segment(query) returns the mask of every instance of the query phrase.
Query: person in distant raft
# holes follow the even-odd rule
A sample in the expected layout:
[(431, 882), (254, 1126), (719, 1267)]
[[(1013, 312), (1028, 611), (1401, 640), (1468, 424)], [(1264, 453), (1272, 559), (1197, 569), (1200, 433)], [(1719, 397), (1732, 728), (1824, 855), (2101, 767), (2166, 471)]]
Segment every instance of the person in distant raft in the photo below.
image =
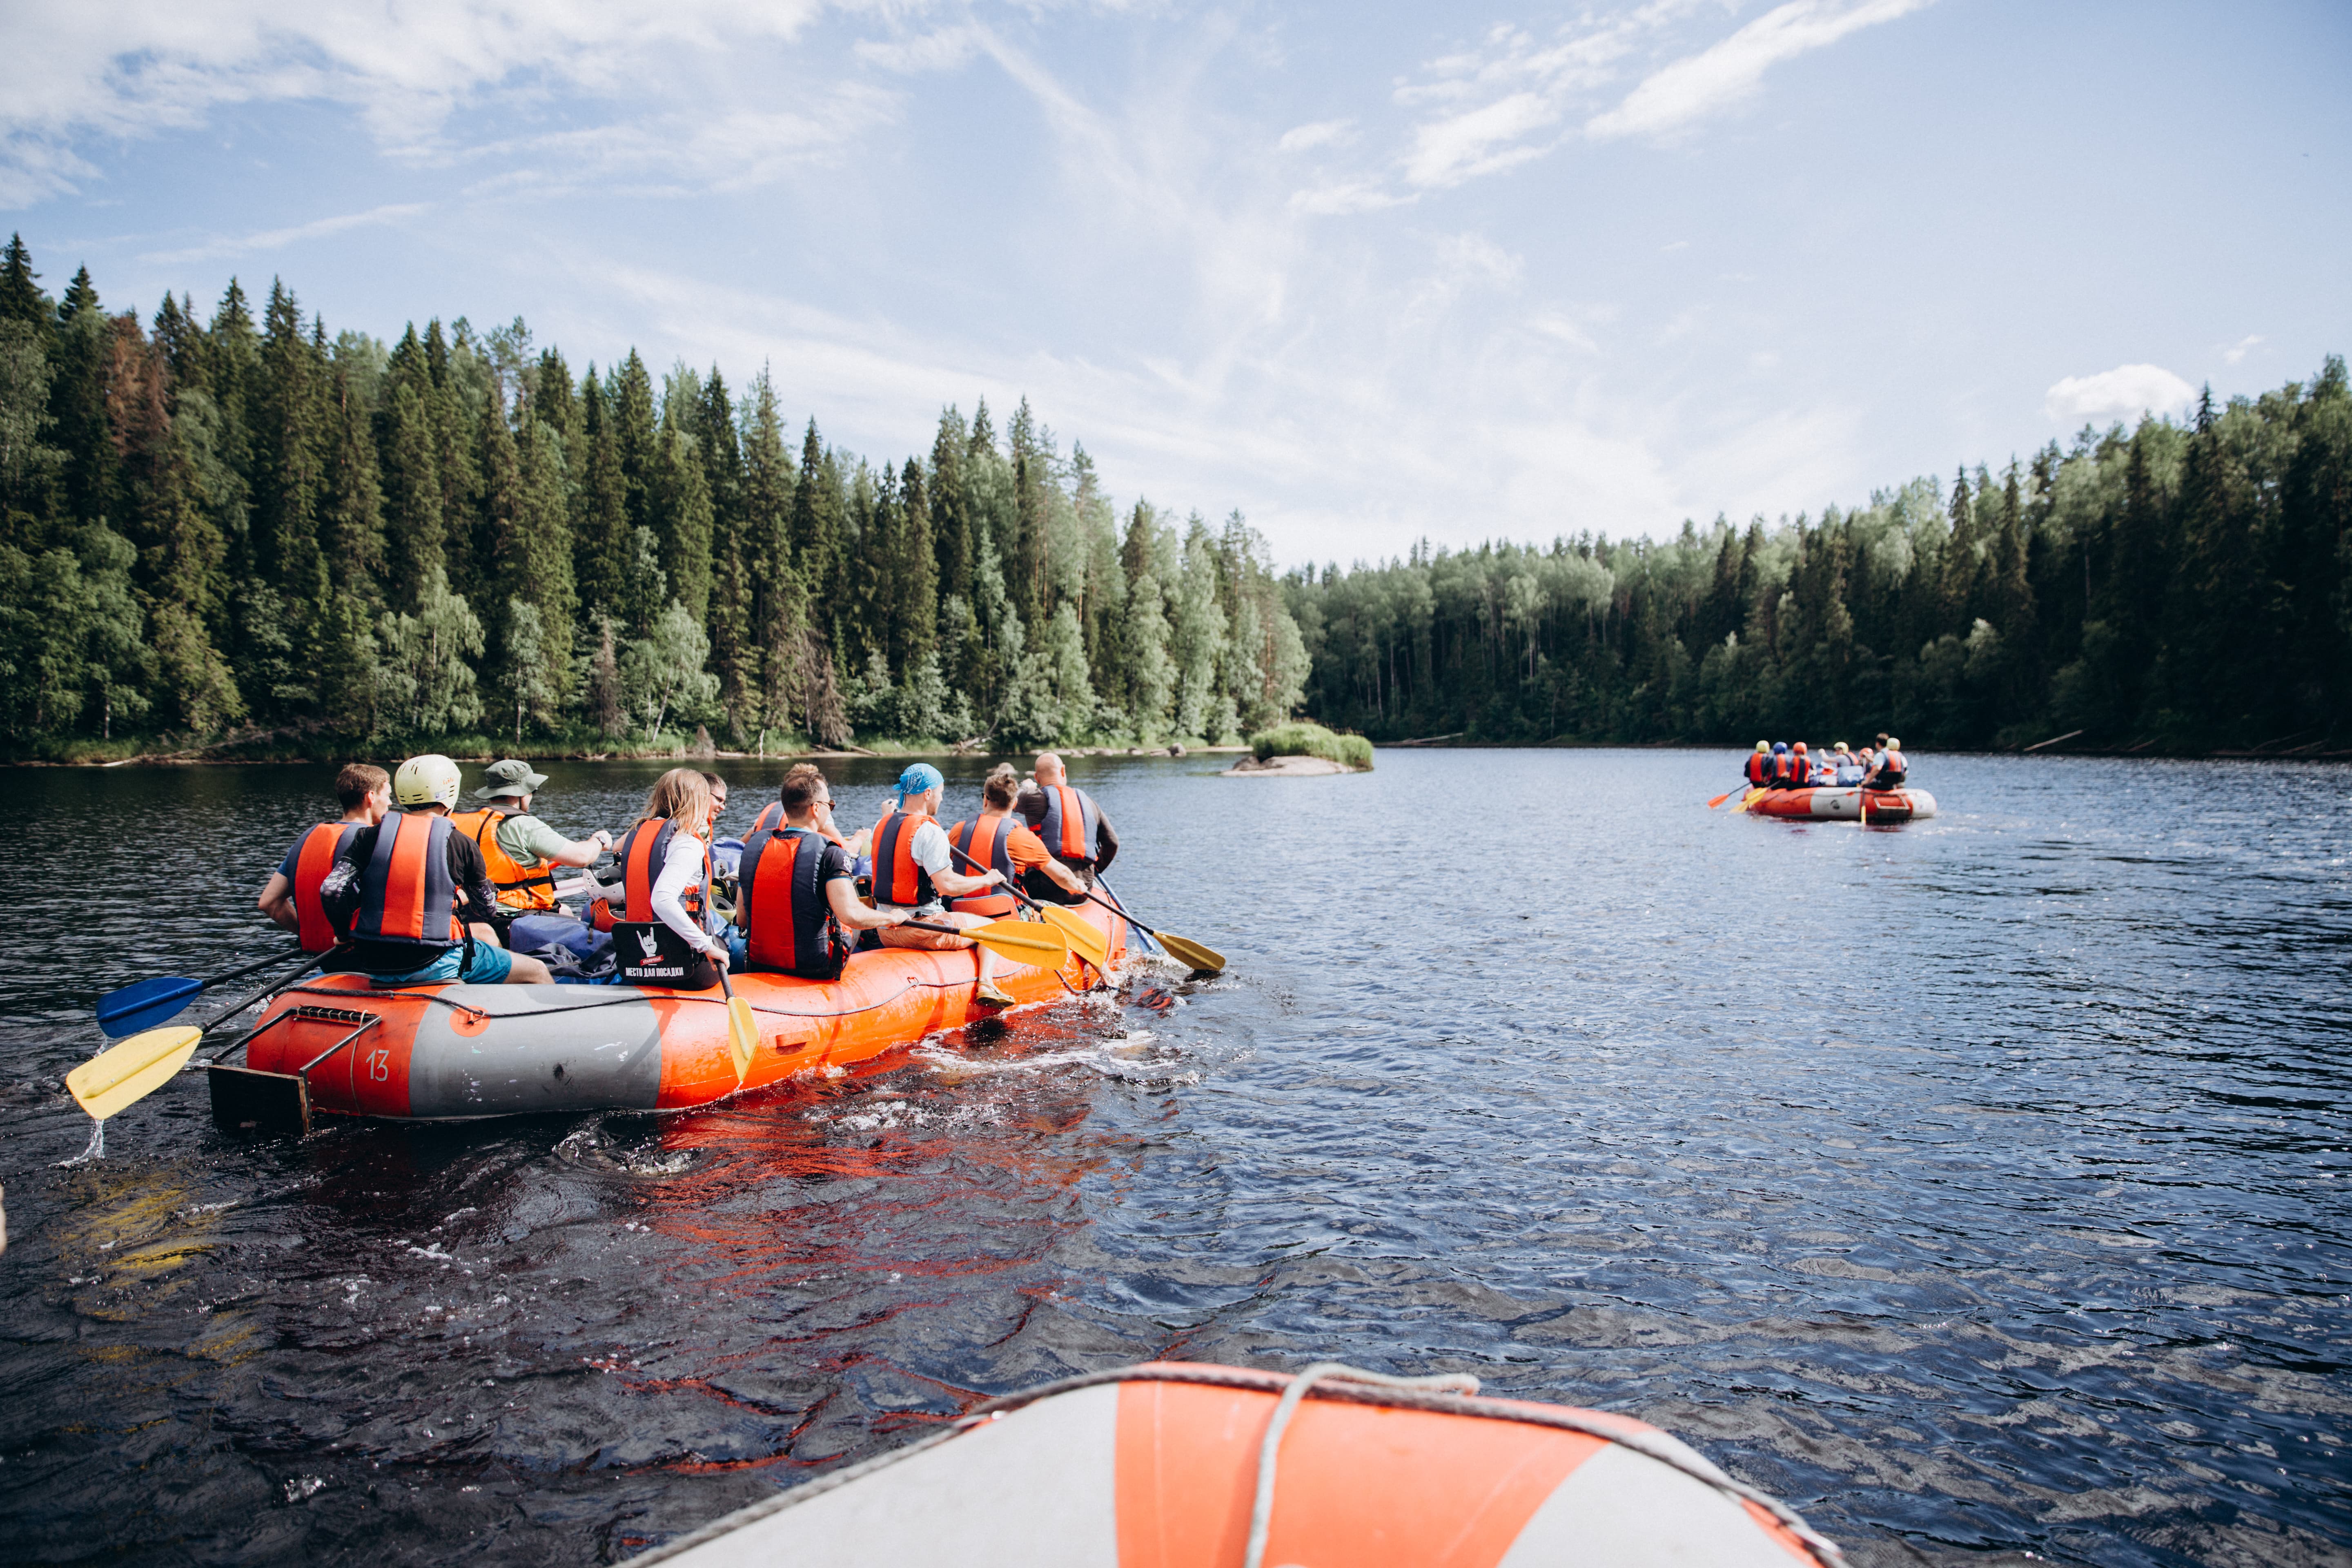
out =
[(369, 974), (380, 984), (446, 983), (547, 984), (553, 978), (539, 960), (506, 952), (490, 920), (499, 906), (480, 847), (453, 826), (448, 813), (457, 801), (461, 782), (457, 763), (442, 754), (426, 754), (404, 761), (392, 780), (393, 801), (400, 809), (372, 827), (362, 827), (342, 846), (320, 890), (320, 902), (349, 952), (330, 968)]
[(1077, 873), (1053, 858), (1036, 834), (1011, 819), (1021, 781), (1011, 763), (998, 763), (982, 785), (982, 810), (978, 817), (957, 825), (948, 835), (960, 869), (992, 869), (1007, 883), (1007, 890), (988, 891), (950, 900), (949, 910), (994, 920), (1013, 915), (1018, 906), (1008, 887), (1017, 880), (1024, 884), (1034, 875), (1048, 879), (1072, 903), (1084, 899), (1086, 885)]
[(1901, 751), (1899, 739), (1888, 738), (1878, 755), (1876, 774), (1867, 786), (1878, 790), (1890, 790), (1902, 786), (1907, 778), (1907, 763)]
[(1037, 872), (1024, 874), (1024, 889), (1034, 899), (1065, 904), (1083, 903), (1097, 874), (1107, 869), (1118, 850), (1118, 838), (1106, 815), (1089, 794), (1068, 784), (1063, 760), (1047, 752), (1036, 757), (1030, 784), (1024, 786), (1017, 802), (1021, 813), (1053, 858), (1076, 874), (1083, 886), (1075, 895), (1063, 888), (1057, 880)]
[(1769, 742), (1759, 741), (1746, 763), (1744, 773), (1746, 783), (1751, 788), (1764, 788), (1769, 786), (1773, 777), (1774, 763)]
[(299, 935), (303, 952), (321, 954), (335, 945), (336, 935), (319, 902), (319, 888), (331, 870), (341, 847), (357, 832), (378, 824), (392, 807), (392, 776), (373, 764), (354, 763), (341, 768), (334, 785), (343, 812), (340, 822), (313, 826), (289, 851), (257, 899), (258, 910), (278, 925)]
[(823, 982), (837, 978), (851, 951), (843, 931), (885, 930), (901, 923), (911, 916), (872, 909), (856, 897), (854, 862), (837, 837), (820, 826), (832, 820), (830, 788), (818, 769), (803, 763), (788, 772), (780, 791), (778, 825), (755, 831), (745, 842), (739, 884), (740, 939), (730, 939), (730, 959), (746, 969), (783, 973)]
[[(1003, 879), (994, 869), (971, 875), (955, 869), (948, 837), (936, 819), (943, 796), (943, 777), (935, 767), (919, 762), (907, 767), (898, 782), (897, 805), (886, 813), (873, 835), (873, 904), (883, 912), (931, 924), (964, 929), (990, 923), (987, 917), (947, 910), (943, 900), (982, 893)], [(885, 946), (955, 951), (975, 945), (970, 938), (894, 924), (877, 933)], [(994, 984), (994, 954), (982, 946), (978, 951), (978, 1001), (990, 1005), (1009, 1005), (1013, 999)]]

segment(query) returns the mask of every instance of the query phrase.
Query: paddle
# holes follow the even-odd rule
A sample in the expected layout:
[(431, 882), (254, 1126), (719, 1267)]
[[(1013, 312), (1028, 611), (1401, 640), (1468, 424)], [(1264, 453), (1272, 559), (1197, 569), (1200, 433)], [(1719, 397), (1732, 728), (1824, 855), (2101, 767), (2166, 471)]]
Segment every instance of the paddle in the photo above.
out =
[(722, 992), (726, 998), (731, 1053), (740, 1087), (758, 1049), (758, 1032), (756, 1021), (748, 1000), (734, 995), (727, 969), (721, 967), (719, 972)]
[(910, 929), (966, 937), (1009, 961), (1047, 969), (1059, 969), (1066, 960), (1069, 949), (1061, 927), (1008, 919), (965, 930), (937, 923), (909, 921), (903, 923)]
[(1724, 792), (1707, 802), (1707, 808), (1711, 810), (1717, 807), (1733, 794), (1743, 786), (1735, 786), (1734, 790)]
[[(1066, 939), (1067, 949), (1075, 951), (1101, 975), (1108, 973), (1108, 942), (1106, 933), (1067, 908), (1044, 903), (1027, 895), (1011, 879), (1000, 884), (1009, 895), (1032, 910)], [(975, 871), (986, 871), (971, 856), (950, 845), (951, 852)]]
[[(172, 1079), (206, 1033), (258, 1001), (289, 985), (323, 963), (329, 954), (312, 955), (301, 969), (222, 1011), (201, 1028), (186, 1025), (150, 1027), (72, 1069), (65, 1079), (69, 1091), (92, 1118), (101, 1122)], [(249, 968), (215, 978), (223, 981)]]
[(253, 963), (206, 979), (178, 976), (152, 977), (107, 994), (96, 1005), (96, 1018), (103, 1033), (110, 1038), (122, 1038), (167, 1022), (184, 1009), (201, 992), (214, 985), (242, 977), (297, 955), (299, 947), (281, 951)]
[[(1146, 925), (1126, 910), (1121, 900), (1107, 903), (1089, 891), (1088, 898), (1110, 909), (1157, 940), (1170, 956), (1198, 973), (1221, 973), (1226, 966), (1226, 960), (1223, 955), (1201, 943)], [(1098, 875), (1097, 881), (1115, 901), (1118, 900), (1116, 892)]]

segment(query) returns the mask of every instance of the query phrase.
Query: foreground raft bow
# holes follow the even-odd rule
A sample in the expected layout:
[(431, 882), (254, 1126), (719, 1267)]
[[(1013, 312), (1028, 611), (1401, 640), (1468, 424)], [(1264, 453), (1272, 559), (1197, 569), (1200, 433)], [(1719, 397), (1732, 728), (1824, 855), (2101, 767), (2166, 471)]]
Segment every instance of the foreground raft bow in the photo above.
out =
[(1392, 1379), (1323, 1363), (1297, 1376), (1207, 1364), (1153, 1363), (1070, 1379), (982, 1405), (939, 1434), (752, 1505), (632, 1562), (696, 1568), (866, 1563), (898, 1568), (994, 1568), (1020, 1564), (1139, 1568), (1836, 1568), (1843, 1556), (1786, 1505), (1733, 1479), (1675, 1437), (1630, 1417), (1547, 1404), (1475, 1398), (1475, 1378)]
[(1890, 790), (1865, 790), (1858, 786), (1823, 786), (1787, 790), (1749, 790), (1741, 807), (1752, 815), (1804, 820), (1859, 821), (1866, 802), (1868, 822), (1889, 825), (1934, 817), (1937, 811), (1936, 798), (1926, 790), (1906, 785)]
[[(734, 994), (750, 1005), (758, 1038), (740, 1076), (723, 993), (612, 985), (436, 985), (377, 988), (362, 974), (321, 974), (281, 992), (251, 1031), (216, 1055), (208, 1071), (215, 1120), (231, 1131), (308, 1132), (314, 1112), (405, 1120), (455, 1120), (521, 1113), (693, 1108), (820, 1068), (849, 1065), (992, 1015), (977, 1001), (977, 952), (887, 948), (853, 954), (838, 979), (824, 983), (753, 971), (732, 977)], [(1086, 987), (1095, 975), (1073, 959), (1059, 971), (998, 959), (996, 983), (1021, 1005), (1047, 1001)], [(1101, 931), (1112, 963), (1125, 952), (1126, 921), (1089, 906), (1079, 911)]]

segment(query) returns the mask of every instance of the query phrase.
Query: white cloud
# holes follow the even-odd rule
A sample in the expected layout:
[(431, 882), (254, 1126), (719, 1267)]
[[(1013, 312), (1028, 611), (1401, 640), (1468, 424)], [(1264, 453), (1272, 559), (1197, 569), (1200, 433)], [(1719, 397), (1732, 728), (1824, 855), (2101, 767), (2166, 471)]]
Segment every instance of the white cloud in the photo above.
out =
[(2152, 363), (2128, 364), (2092, 375), (2062, 379), (2048, 390), (2043, 406), (2046, 416), (2063, 429), (2112, 419), (2133, 420), (2144, 413), (2163, 414), (2179, 411), (2196, 397), (2196, 390), (2179, 375)]
[(221, 237), (184, 248), (143, 253), (142, 260), (166, 266), (242, 256), (281, 248), (288, 245), (333, 235), (361, 227), (396, 225), (429, 211), (426, 204), (391, 204), (362, 212), (320, 218), (305, 224), (233, 237)]
[(198, 124), (223, 105), (288, 100), (336, 101), (358, 110), (381, 145), (415, 150), (431, 144), (452, 110), (498, 88), (561, 82), (600, 93), (642, 94), (647, 71), (665, 51), (713, 52), (753, 41), (792, 38), (821, 8), (822, 0), (674, 0), (657, 8), (609, 0), (415, 0), (394, 7), (363, 0), (227, 0), (201, 5), (152, 4), (152, 0), (77, 0), (77, 4), (10, 5), (0, 26), (0, 47), (8, 58), (8, 91), (0, 100), (0, 205), (19, 205), (74, 189), (93, 173), (70, 149), (92, 137), (131, 140)]
[(1276, 143), (1279, 152), (1296, 153), (1323, 146), (1342, 145), (1354, 140), (1354, 121), (1347, 118), (1300, 124), (1285, 133)]
[(1833, 43), (1859, 29), (1895, 19), (1922, 7), (1928, 0), (1790, 0), (1699, 54), (1675, 61), (1644, 79), (1618, 107), (1587, 121), (1586, 133), (1598, 141), (1633, 135), (1656, 136), (1681, 130), (1751, 95), (1770, 66)]
[(1405, 160), (1404, 175), (1412, 184), (1426, 187), (1452, 186), (1482, 174), (1493, 173), (1539, 155), (1545, 148), (1525, 144), (1526, 136), (1557, 122), (1560, 113), (1558, 104), (1534, 92), (1519, 92), (1481, 107), (1422, 125), (1416, 130), (1412, 150)]
[(2223, 351), (2223, 357), (2226, 363), (2233, 365), (2242, 363), (2250, 352), (2265, 341), (2262, 335), (2249, 335)]

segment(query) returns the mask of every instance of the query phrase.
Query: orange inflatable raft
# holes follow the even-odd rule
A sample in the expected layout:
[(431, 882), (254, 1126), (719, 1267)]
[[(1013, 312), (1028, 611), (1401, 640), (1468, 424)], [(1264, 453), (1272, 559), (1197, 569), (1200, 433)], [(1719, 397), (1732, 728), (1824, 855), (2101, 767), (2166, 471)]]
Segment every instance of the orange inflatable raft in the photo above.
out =
[(898, 1568), (990, 1568), (1048, 1564), (1130, 1568), (1783, 1568), (1842, 1564), (1841, 1552), (1785, 1505), (1736, 1481), (1673, 1436), (1629, 1417), (1551, 1405), (1475, 1398), (1475, 1378), (1386, 1379), (1325, 1363), (1295, 1377), (1210, 1364), (1155, 1363), (1070, 1379), (980, 1406), (940, 1434), (740, 1510), (632, 1562), (696, 1568), (866, 1563)]
[(1855, 821), (1866, 817), (1867, 822), (1892, 824), (1935, 817), (1937, 811), (1936, 798), (1924, 789), (1906, 786), (1888, 790), (1864, 789), (1859, 786), (1826, 786), (1783, 790), (1748, 790), (1741, 806), (1752, 815), (1804, 820)]
[[(609, 985), (433, 985), (380, 989), (360, 974), (317, 975), (278, 994), (249, 1033), (217, 1055), (208, 1070), (215, 1118), (232, 1131), (307, 1131), (313, 1112), (424, 1121), (610, 1109), (675, 1110), (702, 1105), (814, 1068), (854, 1063), (991, 1015), (977, 1001), (977, 952), (883, 949), (852, 955), (838, 980), (825, 983), (752, 971), (733, 978), (734, 992), (751, 1005), (759, 1043), (750, 1066), (738, 1079), (723, 994)], [(1045, 1003), (1101, 978), (1073, 955), (1060, 972), (997, 960), (996, 982), (1020, 1004)], [(1126, 924), (1117, 914), (1088, 903), (1076, 911), (1105, 932), (1113, 966), (1124, 952)]]

